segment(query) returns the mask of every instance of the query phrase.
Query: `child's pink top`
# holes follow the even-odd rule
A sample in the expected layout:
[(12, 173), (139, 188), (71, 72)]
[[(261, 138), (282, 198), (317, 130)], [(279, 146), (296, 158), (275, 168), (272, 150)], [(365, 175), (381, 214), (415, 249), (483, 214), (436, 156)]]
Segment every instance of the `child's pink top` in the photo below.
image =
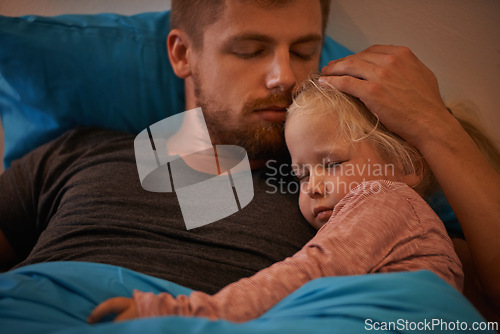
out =
[(420, 196), (405, 184), (388, 181), (371, 181), (363, 183), (345, 196), (335, 207), (331, 218), (305, 246), (293, 256), (260, 271), (251, 277), (242, 279), (225, 287), (213, 296), (200, 292), (192, 292), (190, 296), (180, 295), (176, 298), (166, 293), (157, 295), (135, 291), (133, 296), (140, 317), (164, 315), (201, 316), (213, 319), (224, 319), (237, 322), (247, 321), (263, 314), (282, 299), (310, 280), (326, 276), (355, 275), (380, 272), (409, 271), (425, 269), (432, 271), (460, 291), (463, 284), (463, 274), (460, 262), (455, 252), (451, 241), (442, 223), (433, 211)]

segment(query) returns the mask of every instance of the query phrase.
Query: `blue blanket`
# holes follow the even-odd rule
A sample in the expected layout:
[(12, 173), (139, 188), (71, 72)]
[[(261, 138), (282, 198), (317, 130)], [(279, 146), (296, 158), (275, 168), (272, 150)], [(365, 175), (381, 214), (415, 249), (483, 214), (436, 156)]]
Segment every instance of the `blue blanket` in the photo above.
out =
[[(119, 267), (101, 264), (78, 262), (55, 262), (27, 266), (0, 275), (0, 333), (131, 333), (338, 333), (390, 332), (413, 333), (442, 333), (465, 332), (457, 328), (471, 327), (484, 320), (462, 295), (431, 272), (426, 271), (368, 275), (345, 277), (328, 277), (311, 281), (286, 298), (258, 319), (240, 324), (223, 321), (212, 321), (203, 318), (169, 317), (151, 318), (115, 323), (109, 320), (95, 325), (87, 325), (86, 318), (95, 306), (106, 299), (117, 296), (130, 297), (134, 289), (157, 293), (166, 291), (174, 295), (189, 294), (191, 290), (167, 281), (145, 275)], [(394, 331), (384, 331), (385, 327)]]

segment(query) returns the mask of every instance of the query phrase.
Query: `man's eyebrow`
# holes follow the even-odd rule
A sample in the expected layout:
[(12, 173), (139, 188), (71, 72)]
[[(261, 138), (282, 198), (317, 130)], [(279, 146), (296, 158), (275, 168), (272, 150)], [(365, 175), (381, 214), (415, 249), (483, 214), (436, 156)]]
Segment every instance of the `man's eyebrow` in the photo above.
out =
[(291, 43), (293, 44), (297, 44), (309, 42), (322, 41), (324, 37), (318, 34), (310, 34), (298, 38)]
[[(229, 39), (229, 42), (250, 41), (257, 41), (272, 44), (270, 43), (275, 43), (275, 39), (269, 36), (263, 34), (255, 33), (245, 33), (243, 34), (237, 35)], [(314, 41), (320, 41), (324, 38), (318, 34), (307, 34), (309, 35), (302, 36), (292, 41), (292, 44), (297, 44), (309, 42)]]
[(268, 43), (272, 43), (276, 40), (268, 36), (262, 34), (254, 33), (245, 33), (243, 34), (237, 35), (231, 38), (230, 37), (230, 42), (234, 42), (245, 41), (249, 40), (252, 41), (258, 41)]

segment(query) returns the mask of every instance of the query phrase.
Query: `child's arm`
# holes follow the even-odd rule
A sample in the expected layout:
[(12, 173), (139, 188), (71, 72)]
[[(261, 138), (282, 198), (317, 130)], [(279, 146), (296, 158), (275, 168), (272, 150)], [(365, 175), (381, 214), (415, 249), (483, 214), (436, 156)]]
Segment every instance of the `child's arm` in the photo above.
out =
[[(414, 214), (414, 208), (410, 202), (391, 189), (402, 185), (388, 183), (367, 182), (350, 193), (336, 206), (331, 221), (321, 228), (315, 237), (293, 256), (260, 271), (250, 278), (245, 278), (227, 286), (213, 296), (200, 292), (193, 292), (190, 296), (180, 295), (175, 298), (166, 292), (158, 295), (136, 291), (133, 296), (138, 315), (142, 317), (163, 315), (203, 316), (212, 319), (224, 319), (237, 322), (246, 321), (260, 316), (285, 297), (309, 281), (323, 276), (351, 275), (364, 274), (377, 271), (410, 270), (427, 269), (432, 270), (455, 286), (455, 276), (461, 274), (460, 266), (453, 252), (451, 241), (447, 238), (444, 228), (436, 217), (422, 220)], [(418, 195), (405, 186), (406, 192), (418, 199)], [(434, 269), (434, 263), (447, 263), (441, 268)], [(434, 233), (436, 226), (441, 229), (441, 233)], [(429, 207), (430, 214), (435, 215)]]

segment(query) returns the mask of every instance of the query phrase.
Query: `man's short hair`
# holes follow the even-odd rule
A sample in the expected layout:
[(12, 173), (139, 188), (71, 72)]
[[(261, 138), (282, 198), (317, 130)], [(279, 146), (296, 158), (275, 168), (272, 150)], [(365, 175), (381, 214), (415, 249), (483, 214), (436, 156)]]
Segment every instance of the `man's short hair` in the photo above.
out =
[[(194, 47), (201, 47), (203, 44), (203, 34), (204, 28), (216, 22), (220, 17), (224, 11), (226, 0), (172, 0), (171, 5), (171, 29), (180, 29), (186, 32), (191, 39)], [(253, 3), (261, 7), (278, 6), (286, 5), (295, 0), (252, 0)], [(328, 20), (330, 4), (330, 0), (315, 0), (320, 1), (322, 13), (322, 29), (324, 34)]]

